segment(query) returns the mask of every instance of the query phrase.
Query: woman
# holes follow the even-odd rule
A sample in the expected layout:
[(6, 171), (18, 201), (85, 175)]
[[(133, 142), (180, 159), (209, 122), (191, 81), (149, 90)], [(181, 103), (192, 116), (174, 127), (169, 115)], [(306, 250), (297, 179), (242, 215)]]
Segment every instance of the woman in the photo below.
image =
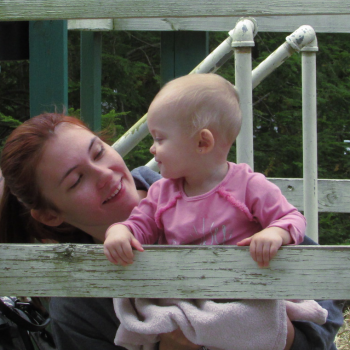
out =
[[(106, 229), (112, 223), (125, 220), (131, 211), (145, 195), (150, 184), (159, 179), (159, 175), (144, 167), (139, 168), (130, 173), (121, 157), (77, 119), (57, 114), (44, 114), (29, 120), (12, 132), (3, 149), (1, 163), (5, 184), (0, 211), (0, 242), (4, 243), (23, 242), (33, 242), (35, 238), (40, 240), (51, 239), (61, 242), (94, 243), (103, 242)], [(117, 349), (113, 341), (119, 322), (115, 316), (111, 299), (99, 298), (92, 299), (80, 298), (55, 298), (51, 300), (50, 310), (56, 342), (59, 349)], [(341, 306), (331, 301), (324, 301), (321, 305), (329, 311), (329, 317), (326, 324), (322, 326), (306, 322), (294, 322), (295, 338), (291, 349), (335, 349), (333, 344), (334, 337), (342, 322)], [(162, 335), (159, 349), (199, 349), (198, 345), (191, 344), (178, 332)]]

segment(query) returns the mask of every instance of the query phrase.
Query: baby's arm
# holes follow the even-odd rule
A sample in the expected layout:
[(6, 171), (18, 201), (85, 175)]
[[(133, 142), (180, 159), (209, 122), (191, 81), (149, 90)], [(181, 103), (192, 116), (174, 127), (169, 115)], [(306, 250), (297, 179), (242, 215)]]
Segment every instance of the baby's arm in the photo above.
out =
[(134, 248), (141, 252), (144, 251), (141, 244), (133, 235), (126, 226), (121, 224), (117, 224), (109, 227), (105, 234), (104, 251), (106, 256), (109, 261), (115, 264), (120, 264), (124, 266), (128, 265), (133, 263), (133, 259), (134, 255), (131, 248)]
[(289, 232), (279, 227), (269, 227), (237, 243), (238, 246), (250, 246), (250, 253), (253, 259), (253, 260), (257, 262), (259, 267), (269, 267), (269, 261), (276, 255), (277, 251), (282, 245), (286, 245), (292, 243), (292, 239)]

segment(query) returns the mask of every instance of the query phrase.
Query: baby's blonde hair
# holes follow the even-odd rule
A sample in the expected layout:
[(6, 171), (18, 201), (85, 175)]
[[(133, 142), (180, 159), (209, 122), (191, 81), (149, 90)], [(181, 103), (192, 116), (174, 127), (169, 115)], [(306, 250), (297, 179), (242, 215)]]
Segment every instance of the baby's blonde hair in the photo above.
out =
[(191, 134), (192, 136), (202, 129), (208, 129), (213, 133), (215, 138), (223, 140), (224, 143), (231, 145), (235, 140), (240, 130), (241, 124), (241, 111), (239, 105), (239, 97), (235, 87), (220, 75), (211, 74), (192, 74), (175, 79), (166, 84), (157, 95), (155, 100), (164, 98), (167, 106), (163, 105), (163, 108), (170, 109), (179, 117), (188, 122), (191, 127)]

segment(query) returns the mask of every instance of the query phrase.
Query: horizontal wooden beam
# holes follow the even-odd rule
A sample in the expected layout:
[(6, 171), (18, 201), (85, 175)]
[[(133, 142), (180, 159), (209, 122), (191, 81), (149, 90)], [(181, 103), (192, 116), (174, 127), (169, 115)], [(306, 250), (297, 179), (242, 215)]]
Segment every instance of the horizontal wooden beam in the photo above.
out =
[(214, 1), (192, 0), (145, 0), (141, 1), (123, 0), (11, 0), (0, 0), (0, 21), (11, 20), (47, 20), (109, 18), (159, 18), (182, 17), (229, 17), (254, 16), (252, 17), (287, 15), (321, 15), (350, 14), (350, 8), (347, 0), (328, 1), (318, 0), (297, 1), (283, 0), (276, 1), (264, 0), (257, 1), (253, 0), (220, 0)]
[(247, 247), (223, 246), (148, 246), (143, 253), (136, 252), (134, 264), (127, 267), (113, 265), (104, 257), (102, 245), (53, 244), (49, 245), (1, 244), (0, 249), (0, 295), (35, 296), (98, 297), (165, 297), (188, 298), (302, 299), (348, 299), (350, 294), (350, 246), (303, 246), (283, 247), (272, 261), (269, 268), (260, 269), (251, 258)]
[[(230, 31), (241, 17), (218, 17), (176, 18), (173, 17), (169, 18), (138, 18), (116, 19), (68, 20), (68, 29), (73, 30), (83, 30), (106, 31), (115, 30), (138, 31), (172, 31), (176, 30), (187, 31)], [(302, 25), (311, 25), (317, 33), (350, 33), (350, 15), (301, 15), (299, 16), (262, 16), (257, 18), (258, 32), (279, 32), (292, 33)]]
[[(331, 212), (350, 213), (350, 180), (342, 180), (320, 179), (318, 181), (318, 208), (319, 212)], [(291, 178), (293, 179), (281, 178), (269, 178), (269, 180), (277, 185), (289, 202), (302, 211), (304, 210), (303, 191), (303, 179)]]

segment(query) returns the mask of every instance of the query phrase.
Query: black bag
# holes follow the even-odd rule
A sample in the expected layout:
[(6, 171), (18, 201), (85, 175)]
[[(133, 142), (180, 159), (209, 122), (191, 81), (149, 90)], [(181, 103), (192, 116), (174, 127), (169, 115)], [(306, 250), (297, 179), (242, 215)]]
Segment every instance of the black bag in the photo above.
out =
[(51, 350), (56, 349), (51, 333), (47, 330), (50, 320), (47, 313), (35, 305), (31, 299), (29, 299), (22, 301), (15, 297), (0, 297), (0, 350)]

